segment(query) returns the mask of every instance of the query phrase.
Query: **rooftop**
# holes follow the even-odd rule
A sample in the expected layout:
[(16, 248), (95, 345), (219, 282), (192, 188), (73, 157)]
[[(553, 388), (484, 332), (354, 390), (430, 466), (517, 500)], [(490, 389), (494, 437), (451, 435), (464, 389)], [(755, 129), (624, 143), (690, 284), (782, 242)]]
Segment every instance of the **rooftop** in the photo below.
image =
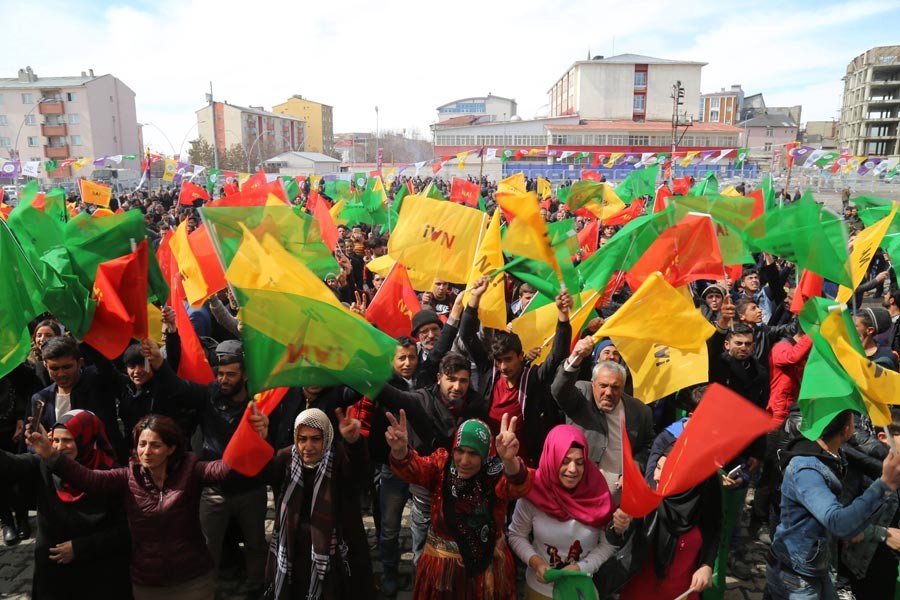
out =
[(599, 63), (610, 64), (638, 64), (675, 65), (679, 64), (696, 65), (704, 66), (708, 64), (704, 62), (689, 61), (673, 59), (664, 59), (642, 55), (626, 53), (609, 57), (600, 57), (589, 60), (578, 61), (574, 64), (595, 64)]
[[(571, 125), (547, 125), (548, 129), (552, 131), (640, 131), (655, 132), (662, 131), (669, 132), (673, 129), (671, 121), (656, 121), (636, 122), (629, 120), (587, 120), (583, 124)], [(691, 132), (739, 133), (742, 128), (718, 123), (699, 122), (695, 121), (690, 129)]]
[(443, 107), (455, 104), (462, 102), (473, 100), (479, 100), (494, 99), (511, 102), (515, 102), (514, 99), (497, 96), (490, 93), (486, 96), (475, 96), (467, 97), (455, 100), (441, 105), (437, 108), (439, 109)]
[[(225, 102), (221, 103), (227, 106), (241, 111), (262, 116), (273, 117), (301, 122), (305, 122), (301, 119), (287, 114), (277, 113), (256, 108), (246, 107)], [(208, 108), (208, 104), (203, 107), (194, 112), (199, 112)]]
[(263, 162), (283, 162), (286, 158), (291, 156), (300, 158), (314, 162), (332, 162), (337, 163), (341, 161), (325, 154), (314, 152), (307, 152), (289, 151), (277, 155)]
[(783, 127), (788, 128), (793, 127), (797, 128), (797, 123), (791, 117), (781, 114), (762, 114), (754, 117), (738, 124), (741, 127)]
[(84, 77), (76, 76), (74, 77), (44, 77), (36, 78), (34, 81), (22, 80), (18, 78), (0, 78), (0, 88), (13, 89), (27, 88), (30, 89), (51, 88), (74, 87), (83, 85), (99, 77), (87, 76)]

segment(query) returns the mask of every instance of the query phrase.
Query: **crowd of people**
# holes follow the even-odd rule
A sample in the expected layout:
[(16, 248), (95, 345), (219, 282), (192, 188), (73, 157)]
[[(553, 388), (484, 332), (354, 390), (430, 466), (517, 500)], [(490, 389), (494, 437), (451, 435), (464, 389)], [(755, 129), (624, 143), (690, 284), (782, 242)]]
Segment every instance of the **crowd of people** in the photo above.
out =
[[(833, 418), (816, 441), (802, 437), (798, 392), (812, 343), (788, 308), (800, 277), (792, 263), (763, 252), (735, 280), (696, 281), (690, 284), (696, 308), (716, 329), (708, 341), (709, 383), (720, 383), (771, 414), (771, 432), (735, 452), (735, 459), (692, 489), (665, 497), (653, 513), (636, 519), (621, 509), (624, 469), (633, 462), (654, 489), (668, 457), (702, 401), (708, 384), (696, 385), (648, 404), (633, 396), (632, 375), (612, 339), (595, 340), (594, 334), (634, 291), (621, 284), (580, 331), (569, 323), (574, 300), (565, 289), (554, 299), (557, 321), (551, 348), (544, 361), (514, 333), (482, 327), (477, 310), (491, 280), (483, 276), (463, 294), (462, 283), (438, 280), (420, 294), (422, 310), (413, 316), (409, 335), (397, 339), (392, 378), (371, 398), (345, 386), (293, 386), (270, 415), (255, 412), (249, 422), (276, 453), (256, 477), (242, 476), (221, 460), (249, 402), (238, 302), (226, 289), (190, 311), (190, 323), (207, 348), (217, 379), (205, 386), (177, 376), (181, 342), (173, 309), (163, 309), (164, 345), (140, 339), (113, 362), (70, 334), (51, 314), (32, 322), (32, 353), (0, 382), (0, 520), (6, 546), (33, 536), (28, 510), (37, 508), (32, 598), (212, 599), (219, 579), (241, 577), (243, 594), (264, 599), (392, 597), (410, 585), (416, 599), (549, 599), (569, 588), (586, 598), (657, 599), (722, 597), (726, 570), (746, 578), (745, 551), (750, 540), (767, 545), (766, 595), (770, 598), (894, 598), (900, 550), (900, 456), (890, 449), (900, 442), (900, 410), (885, 431), (876, 431), (867, 415), (844, 409)], [(865, 354), (881, 367), (897, 371), (900, 348), (900, 290), (888, 257), (879, 251), (866, 282), (856, 290), (854, 321)], [(323, 279), (341, 301), (361, 315), (385, 279), (366, 269), (367, 262), (386, 253), (388, 233), (365, 225), (339, 226), (339, 272)], [(185, 220), (190, 231), (202, 223), (197, 208), (179, 205), (176, 190), (139, 192), (115, 198), (111, 209), (142, 211), (152, 244)], [(509, 321), (526, 311), (538, 290), (507, 273), (505, 287)], [(408, 505), (415, 570), (413, 582), (402, 578), (400, 534)], [(381, 574), (376, 578), (363, 520), (367, 511), (375, 518)], [(446, 181), (401, 177), (388, 192), (391, 198), (401, 185), (450, 191)], [(569, 208), (550, 195), (541, 206), (546, 221), (570, 219)], [(477, 181), (488, 212), (494, 212), (496, 185), (485, 178)], [(739, 512), (752, 488), (749, 528), (736, 527)], [(599, 246), (618, 234), (616, 226), (599, 228)], [(275, 504), (273, 534), (266, 536), (267, 504)], [(862, 228), (850, 205), (844, 215), (852, 232)], [(302, 205), (311, 192), (308, 180), (293, 203)], [(582, 229), (588, 218), (575, 216), (575, 228)], [(78, 210), (93, 209), (71, 198)]]

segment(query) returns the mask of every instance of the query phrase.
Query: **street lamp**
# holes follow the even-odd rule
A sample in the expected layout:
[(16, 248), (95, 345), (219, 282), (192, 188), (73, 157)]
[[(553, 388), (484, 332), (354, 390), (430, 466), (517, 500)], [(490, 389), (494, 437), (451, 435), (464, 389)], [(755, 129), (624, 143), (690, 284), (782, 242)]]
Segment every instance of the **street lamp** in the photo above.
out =
[[(250, 155), (252, 155), (255, 146), (260, 140), (264, 133), (262, 130), (251, 145), (250, 150), (247, 154), (248, 166), (248, 172), (252, 171), (251, 170), (250, 161)], [(258, 154), (259, 166), (261, 166), (262, 162), (261, 145), (258, 149)]]
[(187, 140), (187, 138), (190, 133), (194, 128), (200, 126), (198, 125), (206, 122), (204, 121), (198, 121), (190, 126), (186, 132), (178, 148), (179, 152), (179, 159), (184, 145)]
[(163, 130), (153, 123), (142, 123), (143, 126), (151, 126), (155, 128), (164, 138), (170, 146), (172, 151), (173, 159), (177, 154), (175, 148), (171, 141), (167, 136)]
[(29, 116), (38, 108), (40, 104), (50, 101), (54, 101), (54, 98), (41, 97), (29, 111), (25, 115), (18, 129), (13, 148), (10, 152), (10, 156), (12, 159), (14, 153), (17, 160), (21, 157), (18, 150), (18, 144), (21, 132)]
[(375, 106), (376, 120), (376, 124), (375, 147), (375, 157), (376, 169), (381, 169), (381, 162), (379, 158), (379, 109), (377, 105)]

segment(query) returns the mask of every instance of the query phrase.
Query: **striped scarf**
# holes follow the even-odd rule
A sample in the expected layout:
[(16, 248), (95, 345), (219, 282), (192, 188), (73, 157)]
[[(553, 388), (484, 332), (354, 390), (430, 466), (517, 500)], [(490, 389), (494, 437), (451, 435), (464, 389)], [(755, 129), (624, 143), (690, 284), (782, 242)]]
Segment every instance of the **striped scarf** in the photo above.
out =
[[(323, 582), (336, 547), (336, 538), (333, 520), (333, 503), (331, 483), (333, 464), (333, 449), (329, 448), (318, 466), (313, 484), (313, 494), (310, 519), (312, 570), (307, 600), (316, 600), (321, 597)], [(288, 509), (292, 495), (297, 492), (302, 495), (305, 484), (303, 464), (295, 444), (291, 451), (290, 478), (279, 508), (277, 528), (272, 538), (270, 548), (276, 558), (276, 569), (274, 587), (274, 598), (280, 599), (286, 582), (290, 582), (292, 577), (292, 554), (295, 543), (293, 532), (288, 531), (287, 524)]]

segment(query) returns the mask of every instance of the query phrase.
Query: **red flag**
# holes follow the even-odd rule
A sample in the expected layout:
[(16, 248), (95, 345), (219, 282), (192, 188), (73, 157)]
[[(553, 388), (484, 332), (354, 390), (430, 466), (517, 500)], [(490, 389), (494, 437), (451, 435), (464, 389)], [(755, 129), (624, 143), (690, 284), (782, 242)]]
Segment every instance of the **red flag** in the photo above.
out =
[(790, 311), (795, 314), (798, 314), (808, 299), (821, 296), (824, 280), (822, 276), (808, 270), (804, 269), (793, 297), (790, 307)]
[(675, 225), (666, 230), (657, 238), (628, 272), (627, 279), (631, 289), (636, 290), (650, 274), (660, 270), (668, 283), (675, 287), (700, 279), (720, 279), (725, 272), (721, 252), (712, 219), (709, 215), (689, 214)]
[(672, 186), (672, 191), (673, 195), (680, 196), (685, 196), (689, 195), (691, 186), (691, 178), (688, 176), (679, 178), (673, 179)]
[(763, 214), (765, 209), (764, 193), (764, 189), (756, 189), (745, 196), (755, 200), (754, 206), (751, 215), (751, 220)]
[(319, 223), (322, 239), (332, 252), (334, 252), (340, 236), (336, 226), (331, 216), (327, 203), (324, 199), (320, 199), (313, 205), (312, 215)]
[(253, 412), (253, 407), (254, 402), (258, 412), (267, 415), (271, 413), (283, 399), (289, 388), (282, 387), (272, 389), (259, 393), (247, 407), (235, 432), (232, 436), (223, 454), (222, 459), (227, 465), (242, 475), (252, 477), (258, 474), (266, 465), (274, 454), (275, 450), (251, 427), (249, 419)]
[(599, 226), (598, 221), (594, 219), (587, 223), (577, 234), (578, 238), (579, 246), (583, 253), (582, 261), (587, 258), (597, 251), (598, 245)]
[(422, 309), (415, 292), (412, 288), (405, 266), (396, 262), (382, 284), (366, 311), (366, 319), (383, 332), (393, 337), (409, 336), (412, 328), (412, 317)]
[[(710, 477), (759, 437), (769, 431), (771, 423), (771, 415), (722, 385), (714, 383), (708, 387), (699, 406), (686, 425), (667, 458), (656, 491), (650, 489), (633, 460), (623, 460), (623, 485), (621, 503), (622, 510), (633, 517), (642, 517), (652, 512), (663, 498), (687, 491)], [(623, 456), (629, 457), (633, 454), (626, 434), (623, 438)]]
[(210, 199), (209, 193), (203, 188), (192, 183), (185, 181), (182, 184), (179, 196), (179, 204), (192, 206), (195, 200), (200, 199), (207, 201), (211, 200)]
[[(604, 156), (605, 155), (603, 155), (599, 153), (594, 153), (593, 156), (592, 166), (595, 167), (599, 167), (600, 164)], [(599, 179), (596, 180), (599, 181)]]
[(174, 257), (171, 252), (169, 241), (172, 235), (171, 229), (161, 241), (157, 251), (157, 258), (162, 272), (171, 289), (168, 304), (175, 310), (177, 327), (181, 346), (181, 354), (177, 372), (178, 376), (193, 382), (203, 385), (210, 383), (215, 379), (204, 350), (198, 336), (191, 323), (185, 307), (185, 294)]
[(652, 212), (657, 213), (668, 207), (668, 198), (674, 195), (667, 185), (660, 185), (656, 192), (656, 195)]
[(602, 177), (598, 172), (588, 169), (582, 171), (581, 180), (587, 180), (591, 181), (600, 182)]
[(89, 330), (83, 339), (111, 361), (121, 355), (128, 346), (133, 338), (144, 339), (148, 334), (148, 316), (147, 312), (148, 294), (148, 249), (147, 240), (143, 239), (132, 253), (100, 263), (95, 278), (92, 295), (97, 304)]
[(453, 178), (451, 184), (450, 201), (474, 207), (478, 207), (478, 198), (480, 194), (480, 186), (476, 183), (460, 178)]
[(793, 149), (799, 146), (801, 143), (794, 141), (796, 142), (791, 142), (786, 145), (787, 168), (788, 166), (789, 170), (792, 167), (794, 158), (793, 153)]
[(315, 208), (317, 203), (322, 199), (319, 195), (316, 189), (311, 188), (306, 202), (305, 207), (311, 214), (315, 214)]
[(639, 216), (643, 213), (644, 206), (646, 201), (642, 197), (633, 201), (631, 205), (625, 208), (611, 216), (604, 221), (604, 225), (622, 225), (626, 224), (633, 219)]

